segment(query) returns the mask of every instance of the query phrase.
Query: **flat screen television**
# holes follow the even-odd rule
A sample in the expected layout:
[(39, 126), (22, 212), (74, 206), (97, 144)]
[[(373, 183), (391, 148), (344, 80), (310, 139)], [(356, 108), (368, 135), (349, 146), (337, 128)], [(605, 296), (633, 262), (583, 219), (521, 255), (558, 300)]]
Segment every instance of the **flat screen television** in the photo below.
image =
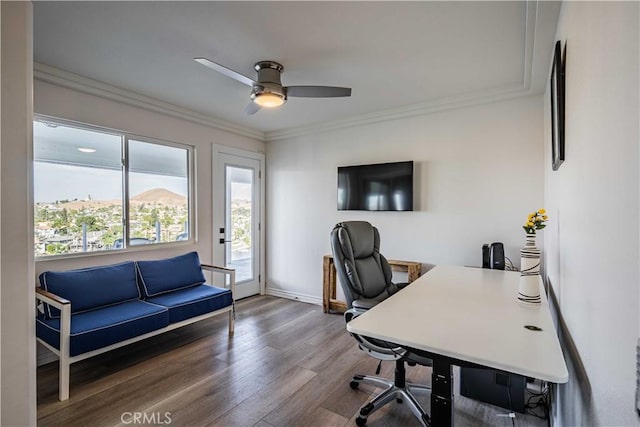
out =
[(413, 211), (413, 161), (338, 167), (338, 193), (337, 200), (338, 210), (390, 211)]

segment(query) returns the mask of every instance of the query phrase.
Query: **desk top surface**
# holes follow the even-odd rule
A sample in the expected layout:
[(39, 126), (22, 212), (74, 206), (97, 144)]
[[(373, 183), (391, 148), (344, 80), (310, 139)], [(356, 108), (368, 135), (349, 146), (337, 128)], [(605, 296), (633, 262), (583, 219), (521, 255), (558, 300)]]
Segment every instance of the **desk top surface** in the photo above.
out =
[[(541, 288), (542, 303), (537, 306), (526, 306), (517, 301), (519, 273), (496, 270), (451, 266), (437, 266), (413, 283), (347, 324), (347, 329), (355, 333), (470, 362), (489, 367), (557, 383), (568, 382), (568, 372), (552, 320), (544, 290)], [(542, 331), (526, 330), (525, 325), (538, 326)]]

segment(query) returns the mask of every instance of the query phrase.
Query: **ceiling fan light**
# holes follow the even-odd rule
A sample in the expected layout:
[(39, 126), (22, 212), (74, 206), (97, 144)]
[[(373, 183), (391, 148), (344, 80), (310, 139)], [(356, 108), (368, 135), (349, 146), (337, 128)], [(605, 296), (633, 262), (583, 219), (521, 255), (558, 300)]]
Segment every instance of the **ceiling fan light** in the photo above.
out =
[(262, 107), (271, 108), (280, 106), (284, 104), (285, 102), (284, 96), (273, 93), (267, 92), (263, 92), (265, 93), (257, 94), (254, 99), (254, 102)]

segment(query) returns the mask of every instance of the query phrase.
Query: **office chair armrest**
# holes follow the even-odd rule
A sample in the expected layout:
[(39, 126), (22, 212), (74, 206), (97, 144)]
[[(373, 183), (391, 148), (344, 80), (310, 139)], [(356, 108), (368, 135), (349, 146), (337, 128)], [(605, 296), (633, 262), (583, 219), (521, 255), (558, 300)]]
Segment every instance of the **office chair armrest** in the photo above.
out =
[[(350, 333), (358, 342), (361, 349), (365, 351), (373, 353), (375, 357), (381, 360), (397, 360), (404, 357), (408, 353), (407, 350), (393, 343), (374, 339), (354, 333)], [(365, 310), (353, 308), (348, 310), (344, 313), (345, 321), (347, 323), (367, 311)]]
[(379, 303), (380, 301), (372, 299), (368, 299), (363, 298), (355, 300), (352, 301), (352, 308), (363, 312), (366, 311)]
[(348, 323), (353, 319), (366, 312), (367, 310), (355, 308), (356, 307), (349, 309), (344, 313), (345, 322)]

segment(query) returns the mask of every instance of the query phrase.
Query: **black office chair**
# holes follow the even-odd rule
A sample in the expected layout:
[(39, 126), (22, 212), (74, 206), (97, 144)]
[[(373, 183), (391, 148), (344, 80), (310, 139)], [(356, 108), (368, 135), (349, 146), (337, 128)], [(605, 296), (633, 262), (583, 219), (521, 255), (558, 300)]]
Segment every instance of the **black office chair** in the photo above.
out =
[[(392, 271), (385, 257), (379, 253), (380, 238), (378, 230), (369, 223), (362, 220), (338, 223), (331, 232), (331, 243), (335, 267), (349, 308), (345, 313), (345, 319), (347, 323), (370, 308), (402, 289), (406, 284), (393, 284), (392, 279)], [(414, 354), (396, 344), (351, 333), (357, 341), (360, 348), (372, 357), (382, 361), (396, 361), (395, 378), (391, 380), (375, 376), (363, 375), (355, 375), (350, 382), (351, 389), (357, 389), (361, 383), (373, 385), (385, 390), (361, 407), (356, 423), (360, 426), (365, 425), (368, 416), (389, 402), (395, 400), (400, 403), (406, 400), (412, 412), (423, 425), (429, 425), (430, 419), (412, 393), (430, 392), (431, 387), (406, 382), (405, 362), (411, 365), (417, 364), (431, 366), (433, 361)]]

